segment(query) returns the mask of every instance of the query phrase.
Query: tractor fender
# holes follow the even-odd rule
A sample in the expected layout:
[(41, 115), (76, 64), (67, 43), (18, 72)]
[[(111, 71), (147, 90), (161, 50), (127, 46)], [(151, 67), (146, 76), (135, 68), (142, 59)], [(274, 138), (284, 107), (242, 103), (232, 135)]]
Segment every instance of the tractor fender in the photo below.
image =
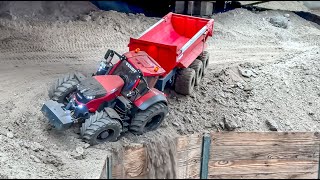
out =
[(103, 109), (105, 110), (105, 111), (109, 117), (113, 119), (118, 119), (121, 123), (121, 119), (118, 113), (113, 109), (109, 107), (107, 107)]
[(153, 88), (149, 90), (149, 92), (139, 98), (134, 102), (135, 106), (136, 106), (141, 110), (145, 110), (151, 106), (156, 103), (161, 102), (165, 103), (167, 106), (167, 99), (164, 93), (154, 88)]

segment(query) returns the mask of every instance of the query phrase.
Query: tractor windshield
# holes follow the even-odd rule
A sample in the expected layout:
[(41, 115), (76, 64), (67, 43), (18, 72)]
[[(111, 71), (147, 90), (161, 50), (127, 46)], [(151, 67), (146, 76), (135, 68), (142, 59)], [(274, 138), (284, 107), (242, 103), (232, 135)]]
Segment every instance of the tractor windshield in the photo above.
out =
[(123, 95), (128, 95), (126, 94), (130, 92), (128, 91), (131, 91), (134, 85), (138, 79), (139, 78), (139, 74), (138, 70), (133, 67), (128, 61), (124, 60), (118, 65), (118, 66), (112, 74), (114, 75), (118, 75), (123, 79), (125, 84), (124, 85), (122, 92)]

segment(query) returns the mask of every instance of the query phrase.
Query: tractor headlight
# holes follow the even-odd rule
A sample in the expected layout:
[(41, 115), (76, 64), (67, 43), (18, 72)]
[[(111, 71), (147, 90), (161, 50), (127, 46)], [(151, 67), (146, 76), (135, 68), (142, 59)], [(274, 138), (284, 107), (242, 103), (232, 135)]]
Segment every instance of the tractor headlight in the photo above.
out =
[(86, 99), (91, 100), (95, 98), (95, 96), (85, 96)]
[(100, 65), (99, 70), (104, 69), (105, 69), (106, 65), (106, 63), (103, 59), (100, 63)]
[(105, 60), (102, 60), (100, 63), (99, 67), (96, 73), (96, 75), (105, 75), (107, 73), (108, 67), (108, 66)]

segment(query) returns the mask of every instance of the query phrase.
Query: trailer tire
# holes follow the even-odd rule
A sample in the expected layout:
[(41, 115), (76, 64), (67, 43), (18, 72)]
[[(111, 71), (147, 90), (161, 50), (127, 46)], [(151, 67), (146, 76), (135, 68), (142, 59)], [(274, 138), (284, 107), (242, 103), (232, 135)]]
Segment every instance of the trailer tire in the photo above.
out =
[(146, 132), (155, 130), (156, 129), (160, 126), (168, 112), (168, 108), (167, 105), (162, 102), (160, 102), (151, 106), (147, 109), (142, 111), (137, 112), (130, 125), (130, 130), (133, 134), (138, 135), (140, 135)]
[(88, 119), (85, 120), (85, 121), (80, 129), (81, 137), (82, 135), (83, 140), (91, 145), (94, 145), (106, 142), (113, 142), (117, 140), (120, 135), (122, 131), (122, 126), (120, 122), (116, 119), (113, 119), (108, 116), (105, 112), (101, 111), (102, 112), (97, 112)]
[(71, 93), (76, 90), (77, 87), (76, 87), (79, 82), (79, 81), (76, 76), (75, 73), (68, 73), (62, 77), (58, 78), (56, 82), (52, 84), (53, 85), (49, 88), (48, 93), (50, 99), (59, 102), (57, 103), (61, 103), (66, 104), (67, 102), (66, 97)]
[(196, 78), (195, 82), (195, 86), (199, 85), (202, 78), (204, 74), (203, 73), (204, 67), (202, 61), (201, 61), (197, 59), (188, 67), (191, 68), (195, 70)]
[(206, 73), (206, 71), (209, 64), (209, 53), (207, 51), (203, 51), (198, 57), (197, 59), (201, 60), (203, 64), (203, 68), (204, 66), (203, 71), (203, 77)]
[(195, 84), (196, 78), (196, 74), (194, 69), (190, 68), (186, 68), (182, 69), (177, 71), (177, 72), (175, 84), (175, 91), (178, 93), (185, 95), (189, 95), (193, 92)]

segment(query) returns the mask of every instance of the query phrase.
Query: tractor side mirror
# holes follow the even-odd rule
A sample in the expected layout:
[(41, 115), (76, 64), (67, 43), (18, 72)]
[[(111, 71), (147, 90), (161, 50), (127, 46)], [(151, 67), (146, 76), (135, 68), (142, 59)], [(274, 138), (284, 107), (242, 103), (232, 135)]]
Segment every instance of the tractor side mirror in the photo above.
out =
[(107, 59), (108, 59), (108, 58), (110, 55), (112, 50), (108, 49), (108, 50), (105, 55), (104, 58)]
[(114, 51), (109, 49), (108, 50), (105, 55), (104, 58), (108, 63), (110, 62), (114, 55)]

